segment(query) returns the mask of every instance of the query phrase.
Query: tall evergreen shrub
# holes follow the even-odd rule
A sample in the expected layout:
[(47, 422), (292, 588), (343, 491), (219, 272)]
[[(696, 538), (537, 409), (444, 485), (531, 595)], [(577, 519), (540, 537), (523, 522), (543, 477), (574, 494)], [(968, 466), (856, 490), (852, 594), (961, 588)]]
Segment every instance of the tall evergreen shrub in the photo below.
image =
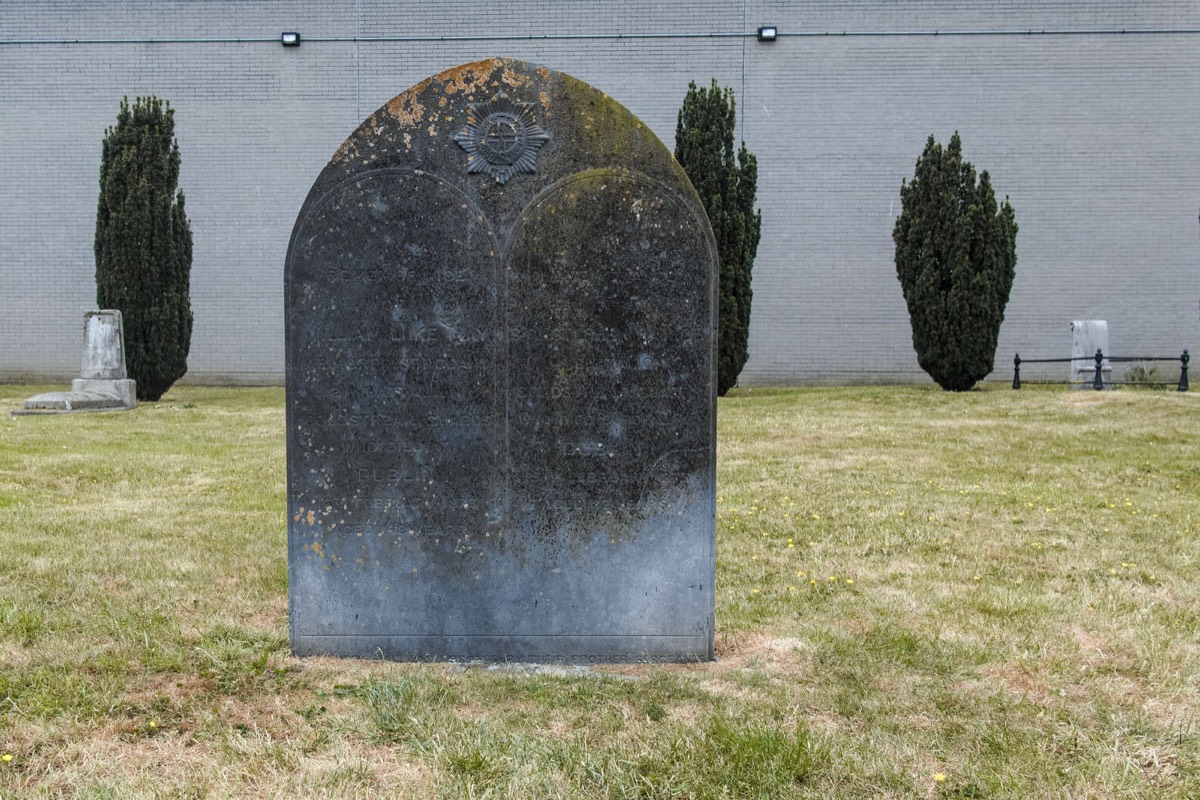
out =
[(174, 135), (173, 111), (167, 103), (154, 97), (138, 98), (132, 106), (123, 98), (115, 125), (107, 130), (103, 141), (95, 243), (97, 302), (100, 307), (122, 311), (127, 368), (136, 383), (139, 400), (156, 401), (186, 372), (193, 322), (190, 301), (190, 273), (192, 257), (192, 240), (182, 191), (176, 191), (181, 159)]
[(917, 163), (913, 181), (901, 183), (902, 211), (894, 226), (895, 264), (910, 315), (913, 343), (920, 365), (944, 390), (967, 391), (992, 370), (999, 331), (1015, 274), (1017, 223), (1008, 199), (998, 208), (987, 170), (981, 173), (977, 184), (974, 166), (962, 158), (960, 137), (956, 132), (945, 149), (930, 136)]
[(751, 273), (760, 237), (761, 212), (754, 210), (757, 180), (757, 161), (743, 143), (734, 158), (735, 99), (731, 88), (720, 89), (714, 78), (710, 89), (702, 88), (691, 82), (678, 116), (675, 155), (702, 199), (716, 240), (719, 263), (718, 352), (717, 356), (718, 394), (723, 395), (734, 386), (748, 356), (748, 337), (752, 297)]

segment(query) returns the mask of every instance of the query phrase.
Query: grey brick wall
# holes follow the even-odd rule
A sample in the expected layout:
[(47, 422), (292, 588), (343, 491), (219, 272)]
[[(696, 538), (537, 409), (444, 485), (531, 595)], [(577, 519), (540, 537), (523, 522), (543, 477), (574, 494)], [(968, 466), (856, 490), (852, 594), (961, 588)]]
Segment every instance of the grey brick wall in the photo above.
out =
[[(196, 320), (189, 380), (279, 382), (283, 367), (282, 266), (290, 229), (309, 186), (334, 150), (368, 113), (416, 81), (450, 66), (490, 55), (513, 55), (569, 72), (620, 99), (671, 146), (677, 110), (689, 80), (717, 79), (737, 90), (745, 140), (759, 158), (764, 231), (755, 271), (751, 353), (742, 384), (921, 380), (892, 260), (891, 234), (901, 186), (931, 132), (942, 142), (960, 130), (966, 154), (1013, 201), (1020, 226), (1018, 276), (1001, 336), (996, 377), (1006, 379), (1014, 350), (1029, 356), (1068, 354), (1071, 318), (1107, 318), (1114, 350), (1174, 353), (1197, 344), (1200, 291), (1200, 59), (1200, 4), (1193, 2), (855, 2), (558, 0), (554, 2), (165, 2), (161, 0), (0, 2), (0, 378), (71, 377), (79, 369), (81, 316), (94, 302), (92, 242), (101, 138), (123, 96), (157, 94), (174, 106), (195, 249), (192, 284)], [(776, 23), (784, 35), (773, 44), (738, 37), (643, 38), (646, 33), (724, 34), (754, 31), (761, 23)], [(284, 29), (302, 32), (303, 46), (283, 49), (276, 40)], [(623, 38), (540, 39), (535, 37), (619, 33)], [(381, 41), (388, 37), (440, 37), (452, 41)]]

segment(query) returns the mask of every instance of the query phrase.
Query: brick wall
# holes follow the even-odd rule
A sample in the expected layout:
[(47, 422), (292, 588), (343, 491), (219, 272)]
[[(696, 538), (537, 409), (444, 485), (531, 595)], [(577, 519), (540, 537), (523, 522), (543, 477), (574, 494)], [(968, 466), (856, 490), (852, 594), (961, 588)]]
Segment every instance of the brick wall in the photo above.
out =
[[(715, 78), (737, 90), (745, 140), (759, 158), (764, 230), (754, 277), (755, 300), (745, 384), (920, 380), (892, 258), (891, 233), (902, 179), (909, 176), (930, 132), (943, 142), (960, 130), (966, 156), (1012, 199), (1020, 226), (1018, 274), (1001, 337), (996, 378), (1007, 379), (1012, 356), (1068, 354), (1072, 318), (1107, 318), (1114, 350), (1172, 353), (1198, 344), (1200, 165), (1200, 6), (1193, 2), (839, 2), (559, 0), (555, 2), (188, 2), (56, 2), (5, 3), (0, 54), (0, 378), (71, 377), (79, 369), (81, 316), (94, 302), (92, 243), (101, 139), (123, 96), (155, 94), (172, 101), (183, 162), (181, 178), (194, 234), (192, 380), (279, 382), (283, 367), (282, 270), (288, 237), (304, 195), (333, 151), (367, 114), (408, 86), (445, 68), (490, 55), (518, 56), (573, 74), (620, 99), (671, 146), (677, 110), (689, 81)], [(734, 37), (645, 38), (650, 33), (723, 34), (753, 31), (762, 23), (777, 24), (784, 36), (770, 44)], [(276, 39), (284, 29), (302, 32), (300, 48), (282, 48)], [(438, 37), (453, 41), (380, 41), (388, 37)], [(619, 33), (623, 38), (526, 38)], [(1133, 30), (1190, 30), (1173, 34), (1102, 32)]]

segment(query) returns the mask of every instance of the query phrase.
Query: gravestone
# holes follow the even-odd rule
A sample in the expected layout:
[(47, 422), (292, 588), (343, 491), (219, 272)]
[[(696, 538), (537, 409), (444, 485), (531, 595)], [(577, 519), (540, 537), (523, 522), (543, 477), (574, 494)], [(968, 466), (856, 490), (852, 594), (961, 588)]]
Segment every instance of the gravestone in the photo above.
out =
[[(1103, 320), (1076, 320), (1071, 323), (1072, 339), (1072, 357), (1069, 380), (1070, 388), (1077, 389), (1093, 389), (1096, 370), (1094, 357), (1098, 349), (1104, 354), (1109, 354), (1109, 344), (1107, 322)], [(1111, 386), (1111, 365), (1106, 357), (1102, 362), (1101, 377), (1105, 386)]]
[(25, 409), (32, 411), (88, 411), (130, 409), (136, 407), (136, 382), (127, 378), (123, 342), (123, 328), (121, 312), (116, 310), (101, 310), (84, 313), (84, 344), (81, 368), (81, 377), (72, 381), (71, 391), (40, 394), (25, 400)]
[(291, 640), (295, 653), (419, 660), (464, 659), (591, 662), (712, 658), (715, 557), (715, 246), (703, 207), (681, 168), (651, 130), (609, 96), (567, 75), (517, 61), (493, 58), (443, 72), (397, 96), (362, 123), (316, 180), (294, 226), (285, 269), (288, 439), (289, 585)]

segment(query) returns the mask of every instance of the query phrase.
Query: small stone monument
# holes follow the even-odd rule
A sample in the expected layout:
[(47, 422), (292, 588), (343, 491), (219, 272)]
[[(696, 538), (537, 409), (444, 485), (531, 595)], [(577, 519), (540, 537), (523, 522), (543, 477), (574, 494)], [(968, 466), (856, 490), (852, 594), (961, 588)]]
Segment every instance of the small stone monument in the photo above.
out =
[[(1095, 355), (1098, 349), (1106, 356), (1109, 352), (1109, 344), (1107, 322), (1103, 320), (1076, 320), (1071, 323), (1072, 339), (1072, 360), (1070, 366), (1069, 387), (1075, 389), (1090, 389), (1094, 387), (1095, 373)], [(1111, 365), (1106, 357), (1102, 361), (1101, 377), (1106, 388), (1111, 386)]]
[(290, 633), (295, 653), (415, 660), (465, 659), (581, 662), (710, 660), (714, 621), (716, 250), (704, 209), (683, 171), (650, 129), (607, 95), (562, 73), (508, 59), (490, 59), (439, 73), (398, 96), (368, 118), (335, 154), (312, 188), (294, 226), (285, 269)]
[(116, 309), (85, 312), (84, 323), (84, 346), (80, 378), (72, 380), (71, 392), (51, 392), (31, 397), (25, 401), (25, 409), (31, 411), (90, 411), (132, 409), (136, 406), (136, 382), (127, 378), (123, 342), (122, 313)]

